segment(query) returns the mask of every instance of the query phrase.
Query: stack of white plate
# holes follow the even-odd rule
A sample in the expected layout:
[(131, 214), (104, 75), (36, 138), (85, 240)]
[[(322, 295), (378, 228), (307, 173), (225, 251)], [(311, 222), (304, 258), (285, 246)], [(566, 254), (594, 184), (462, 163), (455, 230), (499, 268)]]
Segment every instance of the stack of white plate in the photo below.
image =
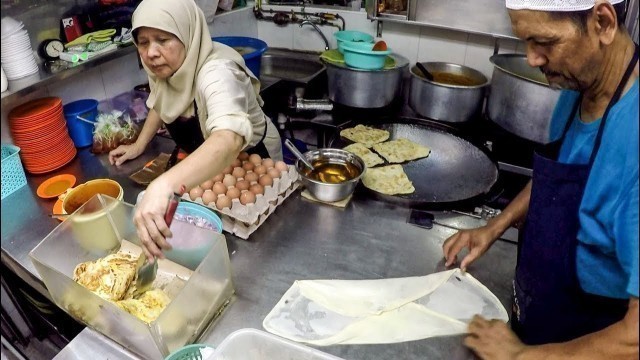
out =
[(2, 51), (0, 55), (0, 60), (7, 79), (12, 80), (21, 78), (38, 72), (38, 66), (31, 45), (28, 33), (24, 28), (24, 24), (21, 22), (9, 17), (4, 17), (1, 21), (1, 45)]

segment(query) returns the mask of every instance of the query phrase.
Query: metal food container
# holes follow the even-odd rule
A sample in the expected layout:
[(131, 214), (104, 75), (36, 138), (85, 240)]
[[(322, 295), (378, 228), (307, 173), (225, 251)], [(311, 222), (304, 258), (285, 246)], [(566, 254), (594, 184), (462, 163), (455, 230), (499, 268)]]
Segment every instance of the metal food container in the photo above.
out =
[(338, 183), (327, 183), (307, 177), (305, 173), (306, 166), (298, 159), (295, 165), (302, 182), (312, 195), (319, 200), (327, 202), (334, 202), (342, 200), (346, 198), (353, 193), (360, 179), (366, 171), (366, 167), (363, 160), (359, 157), (345, 150), (326, 148), (306, 152), (303, 154), (308, 161), (315, 166), (316, 162), (326, 161), (332, 163), (339, 163), (343, 164), (348, 163), (354, 165), (360, 172), (357, 176), (349, 180)]
[[(116, 250), (87, 249), (78, 241), (73, 230), (74, 217), (86, 215), (100, 209), (106, 212), (110, 226), (104, 226), (94, 231), (111, 233), (120, 240), (121, 249), (132, 253), (140, 251), (140, 243), (132, 222), (134, 206), (100, 194), (95, 196), (58, 226), (30, 252), (31, 259), (56, 304), (77, 320), (105, 335), (137, 355), (147, 359), (163, 358), (172, 352), (194, 341), (225, 308), (234, 292), (231, 276), (230, 263), (225, 238), (222, 234), (215, 234), (214, 244), (194, 272), (168, 260), (158, 260), (158, 273), (153, 288), (161, 287), (172, 300), (157, 319), (148, 324), (123, 310), (115, 304), (103, 299), (79, 284), (73, 281), (73, 271), (78, 263), (96, 260)], [(125, 212), (127, 216), (114, 218), (106, 209), (113, 208), (114, 203), (119, 203), (118, 208)]]
[(485, 92), (490, 82), (483, 74), (476, 70), (466, 66), (442, 62), (427, 62), (422, 64), (431, 73), (440, 72), (463, 76), (478, 84), (468, 86), (445, 84), (429, 80), (422, 76), (420, 70), (414, 65), (411, 70), (409, 106), (420, 115), (430, 119), (448, 122), (465, 122), (475, 118), (481, 114)]
[(404, 71), (408, 68), (409, 60), (397, 54), (391, 54), (395, 61), (395, 65), (392, 69), (370, 70), (355, 69), (349, 67), (344, 64), (336, 64), (321, 59), (326, 68), (328, 81), (328, 91), (330, 100), (341, 105), (358, 108), (381, 108), (390, 105), (397, 97), (401, 95), (401, 88)]
[(544, 75), (538, 68), (534, 68), (528, 65), (526, 55), (518, 54), (498, 54), (489, 58), (495, 67), (492, 76), (490, 93), (487, 102), (487, 112), (489, 119), (496, 123), (509, 132), (523, 138), (539, 143), (545, 144), (549, 142), (549, 131), (552, 114), (559, 97), (560, 91), (550, 88)]

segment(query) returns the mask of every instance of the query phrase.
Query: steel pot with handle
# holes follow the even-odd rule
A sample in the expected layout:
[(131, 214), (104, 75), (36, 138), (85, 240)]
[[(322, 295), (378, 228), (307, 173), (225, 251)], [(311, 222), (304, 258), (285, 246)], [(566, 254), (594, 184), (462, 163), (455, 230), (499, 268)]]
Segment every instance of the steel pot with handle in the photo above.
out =
[[(411, 76), (409, 104), (413, 110), (420, 115), (430, 119), (448, 122), (465, 122), (477, 117), (482, 111), (485, 91), (489, 84), (488, 80), (483, 74), (476, 70), (465, 66), (442, 62), (428, 62), (422, 64), (430, 73), (438, 75), (434, 81), (426, 79), (422, 74), (421, 70), (414, 65), (411, 69)], [(462, 84), (463, 81), (466, 85), (457, 85), (453, 82)], [(452, 79), (439, 79), (444, 76)]]
[(526, 54), (499, 54), (491, 57), (490, 60), (494, 65), (490, 91), (487, 103), (487, 114), (489, 118), (510, 133), (535, 142), (545, 144), (550, 142), (549, 131), (551, 117), (561, 91), (551, 88), (542, 72), (537, 68), (533, 68), (527, 64)]
[(389, 69), (373, 70), (364, 70), (351, 68), (343, 64), (339, 64), (322, 60), (327, 72), (329, 97), (332, 102), (351, 107), (360, 108), (381, 108), (390, 105), (396, 97), (401, 96), (401, 89), (403, 74), (409, 63), (407, 59), (397, 54), (391, 54), (395, 61), (395, 66)]

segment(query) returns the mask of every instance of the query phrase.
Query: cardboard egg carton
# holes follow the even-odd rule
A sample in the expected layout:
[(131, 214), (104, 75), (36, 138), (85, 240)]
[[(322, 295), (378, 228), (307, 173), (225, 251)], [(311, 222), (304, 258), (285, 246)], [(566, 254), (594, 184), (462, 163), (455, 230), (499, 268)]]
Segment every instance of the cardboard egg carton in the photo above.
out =
[(281, 174), (281, 177), (274, 180), (272, 185), (264, 187), (264, 194), (257, 194), (255, 203), (244, 205), (240, 203), (239, 199), (233, 199), (231, 207), (220, 210), (212, 202), (209, 206), (204, 204), (201, 197), (191, 200), (188, 193), (185, 193), (182, 198), (208, 207), (216, 211), (220, 216), (224, 230), (234, 234), (239, 237), (245, 239), (258, 228), (275, 209), (279, 205), (298, 188), (299, 184), (298, 179), (298, 174), (294, 166), (288, 164), (288, 171)]

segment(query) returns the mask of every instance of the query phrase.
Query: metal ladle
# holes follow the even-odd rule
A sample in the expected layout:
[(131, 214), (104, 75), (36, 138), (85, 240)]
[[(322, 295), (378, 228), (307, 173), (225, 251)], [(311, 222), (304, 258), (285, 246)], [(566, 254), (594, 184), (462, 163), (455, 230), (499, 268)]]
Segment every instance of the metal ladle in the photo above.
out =
[(297, 148), (289, 139), (285, 139), (284, 143), (285, 145), (296, 157), (298, 159), (306, 166), (311, 170), (315, 170), (312, 164), (308, 162), (304, 156)]
[(423, 63), (417, 62), (416, 65), (421, 72), (422, 72), (424, 77), (428, 80), (433, 81), (434, 79), (433, 75), (421, 64)]

